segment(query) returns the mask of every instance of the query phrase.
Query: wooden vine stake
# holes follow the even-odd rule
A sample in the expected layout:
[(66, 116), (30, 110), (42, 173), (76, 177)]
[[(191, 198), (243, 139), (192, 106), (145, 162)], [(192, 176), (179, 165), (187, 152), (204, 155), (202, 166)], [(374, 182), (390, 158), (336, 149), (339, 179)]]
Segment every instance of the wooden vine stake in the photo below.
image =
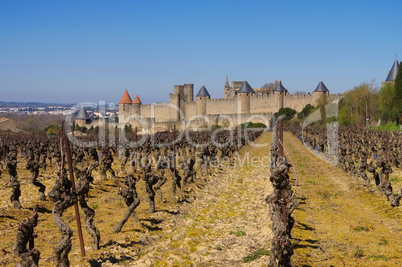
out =
[[(68, 137), (66, 136), (65, 129), (65, 121), (62, 121), (62, 136), (63, 144), (66, 150), (68, 167), (69, 169), (69, 177), (72, 184), (72, 193), (76, 193), (74, 176), (73, 169), (72, 157), (70, 149), (70, 143)], [(75, 215), (77, 226), (79, 239), (81, 252), (81, 256), (84, 257), (85, 255), (85, 250), (82, 231), (80, 216), (79, 212), (78, 203), (75, 203), (74, 206), (75, 211)]]

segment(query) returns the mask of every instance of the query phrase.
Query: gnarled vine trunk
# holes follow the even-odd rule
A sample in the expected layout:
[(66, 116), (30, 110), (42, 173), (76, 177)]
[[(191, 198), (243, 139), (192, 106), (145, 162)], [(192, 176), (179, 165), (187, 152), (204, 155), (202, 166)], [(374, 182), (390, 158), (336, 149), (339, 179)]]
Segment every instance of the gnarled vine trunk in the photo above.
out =
[[(31, 218), (27, 219), (22, 222), (18, 224), (18, 227), (16, 241), (13, 248), (14, 253), (22, 259), (16, 266), (26, 267), (25, 266), (35, 267), (39, 265), (40, 252), (34, 245), (33, 238), (37, 237), (34, 233), (34, 228), (37, 224), (38, 216), (37, 207), (33, 209), (33, 214)], [(27, 245), (29, 242), (29, 247), (27, 250)]]

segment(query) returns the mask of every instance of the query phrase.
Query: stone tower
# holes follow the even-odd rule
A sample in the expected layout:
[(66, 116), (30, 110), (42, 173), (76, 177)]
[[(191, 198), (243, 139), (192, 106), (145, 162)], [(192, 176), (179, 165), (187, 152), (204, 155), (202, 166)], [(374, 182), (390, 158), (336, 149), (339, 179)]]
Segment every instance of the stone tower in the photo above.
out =
[(238, 99), (240, 102), (241, 109), (241, 113), (249, 114), (250, 112), (250, 96), (255, 93), (251, 86), (249, 85), (247, 81), (244, 81), (242, 85), (237, 93)]
[(280, 109), (284, 107), (284, 97), (287, 93), (288, 92), (286, 88), (282, 85), (281, 81), (280, 80), (276, 87), (274, 91), (274, 97), (276, 105), (276, 113)]
[(76, 124), (80, 127), (84, 127), (91, 122), (91, 120), (84, 106), (81, 106), (81, 108), (79, 112), (76, 117)]
[(226, 78), (224, 88), (226, 90), (230, 90), (229, 81), (228, 82), (228, 77), (226, 74)]
[(184, 95), (185, 102), (191, 102), (193, 101), (194, 93), (194, 84), (184, 84), (183, 93), (183, 97)]
[[(125, 118), (129, 116), (130, 116), (131, 109), (132, 105), (132, 100), (127, 90), (126, 90), (123, 95), (119, 103), (119, 123), (121, 123), (125, 122)], [(126, 123), (128, 123), (127, 121)]]
[(235, 97), (235, 93), (234, 89), (229, 86), (228, 76), (226, 76), (226, 79), (224, 87), (224, 98), (233, 98)]
[(312, 105), (317, 105), (318, 102), (320, 98), (327, 96), (329, 96), (329, 91), (325, 85), (322, 81), (320, 81), (316, 88), (312, 93), (313, 101), (314, 104)]
[(205, 86), (202, 86), (196, 96), (196, 107), (197, 115), (206, 115), (206, 107), (207, 99), (210, 99), (210, 95)]
[(132, 102), (132, 112), (129, 113), (133, 114), (140, 115), (140, 110), (142, 103), (138, 95), (136, 95), (136, 96)]
[[(175, 85), (174, 88), (174, 93), (169, 95), (169, 103), (176, 108), (171, 109), (171, 120), (174, 121), (178, 121), (182, 120), (186, 118), (186, 103), (193, 102), (194, 88), (194, 84), (186, 84), (182, 85)], [(184, 116), (185, 117), (181, 119), (179, 110), (181, 110)]]
[(136, 95), (136, 96), (132, 102), (130, 109), (130, 115), (129, 113), (130, 119), (130, 123), (133, 127), (133, 129), (138, 128), (136, 129), (140, 129), (142, 128), (140, 116), (141, 116), (141, 107), (142, 103), (138, 95)]

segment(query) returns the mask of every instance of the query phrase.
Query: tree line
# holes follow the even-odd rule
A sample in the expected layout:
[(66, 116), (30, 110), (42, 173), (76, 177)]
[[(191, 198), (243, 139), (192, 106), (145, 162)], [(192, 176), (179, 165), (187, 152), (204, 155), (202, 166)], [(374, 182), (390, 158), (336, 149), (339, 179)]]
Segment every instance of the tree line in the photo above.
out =
[(339, 115), (338, 120), (340, 124), (361, 127), (371, 125), (381, 119), (381, 124), (392, 123), (398, 125), (402, 123), (402, 71), (400, 67), (395, 82), (385, 82), (379, 90), (373, 82), (369, 83), (365, 82), (355, 87), (351, 90), (345, 93), (345, 96), (341, 99), (339, 109)]

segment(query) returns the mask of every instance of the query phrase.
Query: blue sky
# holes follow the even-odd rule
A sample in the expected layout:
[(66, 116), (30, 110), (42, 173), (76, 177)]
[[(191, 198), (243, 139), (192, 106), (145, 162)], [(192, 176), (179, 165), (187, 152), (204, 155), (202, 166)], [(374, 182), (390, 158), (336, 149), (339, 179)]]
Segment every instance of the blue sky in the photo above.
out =
[(22, 1), (2, 0), (0, 6), (0, 101), (29, 101), (71, 103), (104, 101), (118, 103), (126, 88), (133, 99), (138, 93), (143, 103), (166, 102), (175, 84), (194, 83), (196, 93), (204, 84), (213, 98), (223, 97), (223, 88), (226, 75), (233, 81), (247, 80), (252, 87), (256, 88), (279, 79), (290, 92), (303, 91), (312, 92), (321, 79), (332, 93), (344, 92), (363, 82), (370, 82), (373, 78), (378, 86), (386, 77), (395, 59), (395, 54), (399, 52), (402, 61), (402, 39), (400, 23), (402, 4), (401, 0), (377, 1), (236, 1), (210, 0), (196, 1), (94, 1)]

